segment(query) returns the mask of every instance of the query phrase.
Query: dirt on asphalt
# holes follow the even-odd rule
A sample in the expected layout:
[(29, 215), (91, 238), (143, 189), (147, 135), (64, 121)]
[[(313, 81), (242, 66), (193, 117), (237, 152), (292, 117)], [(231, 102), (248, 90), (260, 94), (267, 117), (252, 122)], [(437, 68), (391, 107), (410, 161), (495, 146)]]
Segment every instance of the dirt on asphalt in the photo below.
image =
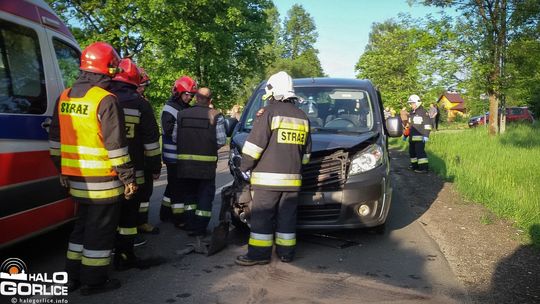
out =
[(540, 250), (523, 243), (524, 237), (530, 231), (521, 231), (513, 226), (510, 221), (499, 218), (480, 204), (468, 202), (462, 198), (451, 183), (444, 181), (434, 173), (418, 174), (408, 169), (408, 154), (398, 151), (391, 151), (394, 186), (394, 194), (402, 197), (419, 216), (418, 220), (426, 231), (438, 244), (445, 255), (453, 271), (466, 288), (472, 301), (476, 303), (540, 303)]

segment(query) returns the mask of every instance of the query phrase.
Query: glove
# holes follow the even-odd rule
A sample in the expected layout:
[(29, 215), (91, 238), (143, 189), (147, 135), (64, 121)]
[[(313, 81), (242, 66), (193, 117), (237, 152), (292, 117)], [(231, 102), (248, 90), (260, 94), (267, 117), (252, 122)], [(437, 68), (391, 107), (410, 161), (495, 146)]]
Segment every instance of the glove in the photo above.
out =
[(241, 171), (241, 176), (244, 181), (249, 182), (250, 180), (250, 176), (251, 172), (250, 171), (244, 172)]
[(138, 190), (138, 186), (136, 183), (132, 182), (133, 183), (130, 183), (125, 186), (124, 195), (126, 200), (128, 200), (132, 199), (134, 195), (137, 191)]
[(428, 142), (429, 138), (425, 136), (423, 138), (423, 142), (426, 143)]
[(69, 182), (68, 177), (64, 175), (60, 175), (60, 183), (63, 187), (68, 188), (69, 188)]

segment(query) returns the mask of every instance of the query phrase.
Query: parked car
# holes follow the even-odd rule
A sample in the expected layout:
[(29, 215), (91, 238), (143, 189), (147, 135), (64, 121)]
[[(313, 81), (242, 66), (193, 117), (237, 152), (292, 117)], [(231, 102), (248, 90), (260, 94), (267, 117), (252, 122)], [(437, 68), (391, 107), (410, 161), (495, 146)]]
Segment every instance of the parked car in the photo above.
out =
[[(534, 117), (531, 111), (526, 107), (507, 107), (506, 110), (506, 122), (528, 122), (532, 123), (534, 121)], [(468, 123), (469, 127), (475, 127), (479, 125), (485, 125), (489, 120), (489, 112), (486, 112), (485, 115), (475, 116), (471, 117)]]
[[(320, 78), (309, 78), (293, 80), (295, 91), (300, 100), (296, 105), (308, 115), (311, 125), (312, 147), (311, 161), (303, 166), (302, 181), (298, 211), (298, 227), (302, 229), (334, 229), (368, 227), (384, 227), (390, 206), (392, 195), (392, 185), (389, 177), (390, 167), (387, 144), (388, 136), (399, 137), (402, 132), (401, 122), (395, 117), (384, 120), (381, 96), (369, 80)], [(252, 127), (258, 110), (266, 105), (262, 97), (265, 93), (263, 81), (256, 89), (247, 103), (239, 122), (235, 125), (235, 119), (229, 118), (226, 124), (227, 132), (231, 134), (230, 155), (229, 165), (232, 173), (237, 172), (241, 159), (241, 150)], [(231, 207), (233, 221), (235, 225), (249, 224), (249, 218), (251, 201), (246, 202), (241, 200)], [(237, 177), (235, 182), (240, 183)]]

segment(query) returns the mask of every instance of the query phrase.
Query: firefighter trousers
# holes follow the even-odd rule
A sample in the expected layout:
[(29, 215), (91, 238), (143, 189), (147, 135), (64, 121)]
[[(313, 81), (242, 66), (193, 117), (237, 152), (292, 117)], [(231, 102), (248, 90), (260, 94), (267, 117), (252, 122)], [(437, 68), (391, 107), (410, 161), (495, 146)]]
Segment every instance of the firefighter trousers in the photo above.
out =
[(192, 231), (196, 235), (204, 235), (211, 217), (212, 211), (212, 205), (215, 194), (215, 179), (187, 179), (181, 178), (178, 180), (179, 184), (176, 188), (181, 190), (182, 202), (185, 208), (186, 224), (186, 230)]
[(152, 195), (153, 191), (153, 175), (151, 171), (145, 169), (144, 178), (144, 184), (140, 187), (139, 191), (140, 195), (140, 203), (139, 210), (137, 218), (137, 227), (148, 222), (148, 215), (150, 199)]
[(296, 242), (296, 227), (298, 196), (298, 192), (285, 192), (261, 190), (256, 189), (254, 192), (250, 223), (251, 223), (251, 231), (248, 246), (248, 258), (255, 260), (266, 260), (271, 258), (274, 236), (276, 247), (276, 254), (280, 257), (294, 258)]
[(66, 270), (70, 279), (79, 281), (84, 285), (89, 285), (100, 284), (104, 282), (108, 279), (108, 270), (111, 259), (111, 252), (114, 246), (115, 236), (118, 223), (120, 207), (120, 202), (101, 205), (95, 204), (79, 204), (75, 226), (69, 238), (66, 265)]
[(140, 202), (136, 195), (133, 199), (127, 200), (123, 199), (120, 204), (120, 212), (115, 246), (116, 250), (115, 254), (121, 254), (123, 253), (133, 255), (134, 241), (137, 234), (137, 219)]
[(174, 189), (177, 184), (177, 163), (166, 163), (167, 175), (167, 183), (161, 205), (160, 210), (160, 217), (161, 221), (173, 221), (173, 211), (172, 207), (174, 204), (176, 215), (177, 213), (176, 219), (178, 222), (178, 217), (184, 212), (183, 208), (179, 204), (178, 197), (175, 197), (175, 189)]
[(427, 155), (425, 151), (425, 143), (422, 141), (413, 141), (412, 138), (409, 142), (409, 151), (411, 166), (414, 169), (425, 171), (428, 170), (428, 160)]

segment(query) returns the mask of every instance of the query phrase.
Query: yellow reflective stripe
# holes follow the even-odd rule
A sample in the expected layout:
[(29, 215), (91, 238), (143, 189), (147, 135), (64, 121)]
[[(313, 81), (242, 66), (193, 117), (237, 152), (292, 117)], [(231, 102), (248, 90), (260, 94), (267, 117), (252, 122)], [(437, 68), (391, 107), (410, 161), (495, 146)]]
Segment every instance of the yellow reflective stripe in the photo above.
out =
[(195, 210), (197, 208), (197, 204), (187, 204), (189, 205), (185, 205), (185, 210)]
[(273, 241), (271, 240), (258, 240), (250, 238), (249, 241), (249, 245), (250, 245), (258, 247), (270, 247), (273, 245)]
[(416, 158), (411, 158), (410, 161), (412, 163), (417, 163), (418, 161), (418, 159)]
[(272, 118), (271, 129), (272, 130), (280, 128), (296, 130), (303, 131), (309, 131), (309, 124), (307, 120), (303, 119), (289, 117), (281, 116), (276, 116)]
[(296, 244), (296, 239), (284, 239), (277, 237), (276, 238), (276, 245), (287, 246), (295, 246)]
[(172, 204), (170, 205), (172, 209), (173, 214), (180, 214), (184, 212), (185, 211), (183, 203), (175, 203), (177, 204)]
[(309, 163), (311, 154), (304, 154), (302, 160), (302, 164), (307, 164)]
[(197, 216), (206, 217), (211, 217), (211, 211), (197, 210), (196, 209), (195, 213)]
[(120, 235), (136, 235), (137, 233), (137, 228), (135, 227), (119, 227), (118, 226), (117, 231)]
[(257, 160), (258, 159), (259, 159), (264, 149), (248, 141), (246, 141), (242, 149), (242, 153), (248, 155)]
[(170, 209), (171, 205), (170, 198), (165, 196), (162, 199), (162, 205), (166, 207), (169, 207)]
[(82, 190), (70, 188), (70, 194), (75, 197), (87, 198), (94, 199), (99, 199), (110, 198), (118, 196), (123, 194), (124, 192), (124, 186), (113, 189), (107, 190)]
[(91, 266), (106, 266), (110, 264), (111, 257), (103, 258), (90, 258), (83, 256), (82, 259), (81, 263), (82, 265)]
[(424, 164), (428, 163), (428, 158), (422, 158), (418, 159), (418, 164)]
[(426, 124), (425, 126), (424, 124), (424, 128), (427, 130), (431, 130), (432, 128), (432, 126), (430, 124)]
[(217, 161), (217, 156), (198, 155), (184, 154), (178, 154), (177, 157), (180, 160), (186, 160), (205, 161), (210, 162)]
[(145, 179), (144, 176), (142, 177), (136, 177), (136, 183), (140, 185), (145, 183)]
[(274, 173), (258, 172), (254, 172), (250, 180), (252, 185), (276, 186), (301, 186), (302, 182), (300, 174), (286, 174)]
[(58, 149), (53, 148), (49, 148), (50, 155), (55, 156), (60, 156), (61, 154), (60, 150)]
[(144, 152), (145, 156), (150, 157), (155, 156), (161, 154), (161, 151), (158, 147), (157, 149), (151, 150), (147, 150)]
[(68, 250), (67, 253), (67, 259), (74, 260), (81, 260), (82, 258), (82, 252), (77, 252)]
[(412, 141), (421, 141), (423, 140), (423, 136), (412, 136)]
[(125, 122), (128, 123), (137, 123), (137, 125), (140, 121), (140, 118), (139, 117), (131, 116), (126, 115), (125, 118)]
[(111, 168), (111, 164), (109, 161), (105, 160), (89, 160), (62, 158), (61, 163), (62, 166), (69, 167), (88, 169), (109, 169)]
[(119, 166), (126, 163), (130, 162), (130, 156), (128, 155), (125, 156), (111, 159), (110, 158), (110, 162), (112, 166)]
[(106, 149), (102, 148), (98, 148), (83, 146), (66, 145), (62, 144), (60, 148), (62, 152), (69, 153), (83, 154), (97, 156), (108, 156), (108, 152)]

